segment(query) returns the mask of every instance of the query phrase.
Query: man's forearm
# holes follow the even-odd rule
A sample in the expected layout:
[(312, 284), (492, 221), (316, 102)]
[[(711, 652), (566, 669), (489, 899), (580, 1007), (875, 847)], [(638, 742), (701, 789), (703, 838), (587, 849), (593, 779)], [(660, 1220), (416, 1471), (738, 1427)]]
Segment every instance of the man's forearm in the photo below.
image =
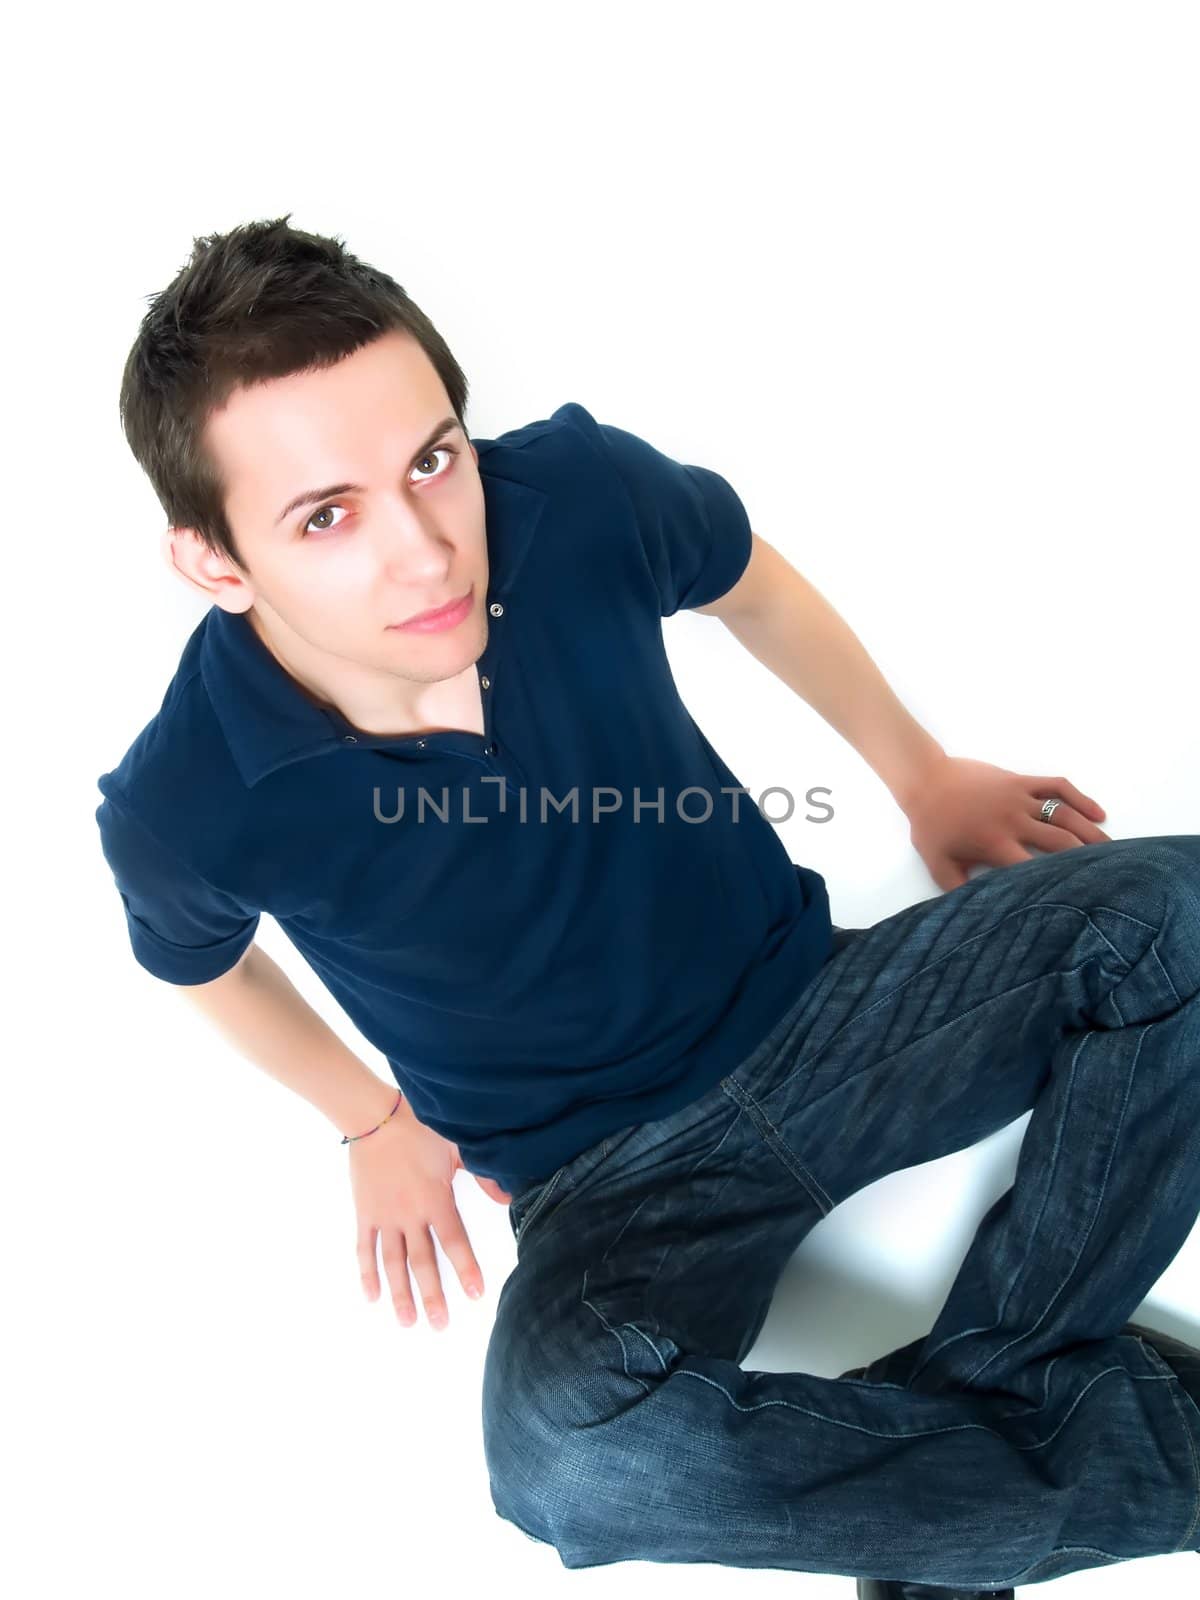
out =
[(202, 1010), (240, 1053), (318, 1108), (343, 1134), (356, 1135), (374, 1126), (392, 1109), (398, 1092), (395, 1083), (381, 1079), (354, 1053), (303, 998), (280, 967), (258, 945), (252, 945), (236, 968), (208, 984), (181, 986), (193, 1004)]
[(770, 594), (753, 609), (724, 619), (728, 628), (752, 654), (806, 701), (865, 758), (903, 808), (906, 796), (919, 788), (925, 774), (946, 752), (900, 702), (853, 631), (824, 597), (778, 553), (773, 551)]

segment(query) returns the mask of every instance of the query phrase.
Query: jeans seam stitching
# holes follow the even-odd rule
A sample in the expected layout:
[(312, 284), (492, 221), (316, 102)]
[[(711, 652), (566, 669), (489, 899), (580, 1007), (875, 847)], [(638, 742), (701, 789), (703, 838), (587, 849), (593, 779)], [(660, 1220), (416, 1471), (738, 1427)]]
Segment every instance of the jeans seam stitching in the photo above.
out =
[[(1112, 1170), (1115, 1146), (1125, 1124), (1135, 1074), (1145, 1032), (1143, 1028), (1137, 1051), (1127, 1076), (1125, 1093), (1106, 1168), (1095, 1203), (1087, 1235), (1081, 1243), (1069, 1270), (1035, 1322), (971, 1372), (965, 1381), (971, 1384), (1000, 1357), (1036, 1331), (1065, 1289), (1075, 1271), (1096, 1223), (1096, 1217), (1103, 1204)], [(1035, 1238), (1045, 1212), (1061, 1158), (1063, 1125), (1068, 1121), (1071, 1097), (1074, 1092), (1077, 1060), (1091, 1035), (1084, 1032), (1073, 1054), (1063, 1117), (1056, 1132), (1056, 1140), (1040, 1212), (1032, 1230)], [(953, 1336), (924, 1358), (917, 1372), (921, 1371), (931, 1357), (954, 1342), (974, 1332), (991, 1332), (1000, 1326), (1017, 1281), (1027, 1262), (1022, 1261), (1007, 1288), (998, 1314), (999, 1320), (988, 1329), (966, 1330)]]
[(521, 1221), (516, 1236), (515, 1243), (519, 1245), (530, 1224), (540, 1212), (546, 1202), (557, 1186), (566, 1168), (562, 1168), (555, 1172)]
[(1136, 1382), (1160, 1383), (1176, 1381), (1171, 1373), (1165, 1376), (1132, 1374), (1123, 1366), (1113, 1365), (1096, 1374), (1072, 1403), (1067, 1413), (1045, 1437), (1026, 1444), (1015, 1442), (1008, 1433), (985, 1422), (968, 1421), (941, 1427), (888, 1431), (869, 1428), (822, 1412), (809, 1405), (802, 1405), (786, 1399), (766, 1399), (744, 1406), (717, 1380), (685, 1366), (675, 1367), (674, 1375), (691, 1377), (708, 1384), (720, 1391), (736, 1410), (746, 1413), (777, 1406), (799, 1411), (829, 1425), (883, 1439), (910, 1439), (960, 1431), (980, 1430), (1002, 1439), (1016, 1450), (1033, 1451), (1042, 1449), (1061, 1431), (1086, 1394), (1105, 1376), (1116, 1371)]
[[(1048, 978), (1059, 978), (1073, 974), (1088, 964), (1086, 960), (1073, 967), (1045, 972), (998, 994), (994, 994), (943, 1021), (923, 1034), (911, 1038), (887, 1055), (872, 1058), (869, 1064), (839, 1079), (838, 1088), (850, 1081), (860, 1073), (873, 1070), (888, 1063), (915, 1045), (924, 1044), (946, 1029), (955, 1026), (973, 1013), (999, 1001), (1008, 999), (1022, 989), (1044, 982)], [(840, 1034), (863, 1018), (898, 991), (897, 989), (845, 1021), (818, 1049), (799, 1061), (789, 1074), (772, 1087), (772, 1096), (785, 1087), (807, 1066), (813, 1066), (822, 1054), (828, 1050)], [(929, 970), (927, 966), (919, 969), (919, 974)]]
[[(868, 1016), (880, 1006), (885, 1005), (896, 995), (924, 976), (943, 962), (947, 962), (970, 944), (975, 944), (981, 939), (986, 939), (1011, 918), (1020, 917), (1031, 910), (1069, 910), (1086, 922), (1096, 936), (1113, 952), (1125, 969), (1124, 977), (1133, 970), (1133, 963), (1128, 962), (1109, 937), (1093, 921), (1088, 913), (1079, 906), (1071, 906), (1067, 901), (1034, 901), (1031, 906), (1017, 906), (985, 928), (981, 928), (978, 933), (968, 934), (968, 938), (960, 939), (952, 950), (946, 950), (946, 954), (936, 957), (920, 966), (902, 982), (898, 984), (861, 1011), (857, 1011), (844, 1022), (826, 1041), (821, 1047), (821, 1051), (828, 1050), (836, 1038), (860, 1019)], [(1026, 984), (1015, 984), (1000, 995), (990, 995), (989, 1000), (982, 1000), (981, 1005), (989, 1005), (990, 1000), (1001, 1000), (1031, 984), (1036, 984), (1049, 976), (1060, 978), (1067, 973), (1075, 973), (1088, 964), (1089, 957), (1074, 966), (1065, 966), (1051, 973), (1039, 973), (1033, 978), (1027, 979)], [(798, 1061), (793, 1072), (778, 1085), (780, 1089), (805, 1066), (805, 1061)], [(1145, 928), (1152, 933), (1156, 930), (1147, 923), (1141, 922), (1135, 917), (1127, 917), (1128, 922), (1138, 923), (1139, 928)], [(951, 1020), (957, 1022), (965, 1016), (970, 1016), (971, 1011), (978, 1010), (978, 1006), (972, 1006)], [(921, 1038), (927, 1038), (936, 1033), (939, 1029), (931, 1029), (929, 1034), (923, 1034)], [(919, 1043), (921, 1040), (910, 1040), (902, 1048)], [(942, 1022), (938, 1027), (946, 1027), (948, 1022)], [(1098, 909), (1108, 910), (1107, 906)], [(882, 1061), (890, 1058), (883, 1056)], [(899, 1054), (899, 1050), (892, 1053)]]
[(1153, 957), (1171, 992), (1177, 1006), (1182, 1006), (1183, 1001), (1166, 967), (1158, 953), (1156, 943), (1152, 943), (1149, 952)]
[(797, 1157), (751, 1092), (735, 1080), (730, 1080), (732, 1086), (726, 1091), (732, 1093), (742, 1102), (764, 1143), (810, 1195), (825, 1216), (833, 1210), (834, 1202), (817, 1178)]
[[(1129, 1559), (1099, 1548), (1080, 1544), (1056, 1546), (1049, 1552), (1017, 1573), (998, 1579), (987, 1580), (986, 1586), (991, 1588), (1008, 1587), (1028, 1581), (1031, 1574), (1037, 1573), (1045, 1567), (1046, 1563), (1063, 1554), (1079, 1553), (1103, 1556), (1107, 1562), (1116, 1563)], [(971, 1587), (980, 1587), (979, 1580), (971, 1579)]]
[(1155, 935), (1159, 931), (1154, 925), (1147, 923), (1118, 908), (1106, 905), (1097, 905), (1092, 910), (1102, 910), (1113, 916), (1132, 923)]
[(617, 1331), (593, 1302), (588, 1299), (586, 1293), (589, 1271), (585, 1266), (580, 1286), (580, 1302), (588, 1308), (617, 1342), (621, 1351), (622, 1368), (626, 1377), (638, 1385), (647, 1396), (651, 1393), (650, 1385), (643, 1379), (629, 1371), (627, 1353), (624, 1343)]
[[(1168, 1393), (1179, 1417), (1187, 1440), (1192, 1463), (1193, 1479), (1196, 1486), (1196, 1497), (1190, 1524), (1174, 1551), (1180, 1552), (1194, 1548), (1189, 1543), (1200, 1523), (1200, 1460), (1198, 1460), (1195, 1439), (1179, 1403), (1179, 1397), (1174, 1388), (1168, 1388)], [(1145, 1340), (1141, 1341), (1165, 1367), (1170, 1365)], [(1182, 1387), (1177, 1375), (1172, 1370), (1170, 1376)], [(1195, 1404), (1187, 1397), (1190, 1404)]]

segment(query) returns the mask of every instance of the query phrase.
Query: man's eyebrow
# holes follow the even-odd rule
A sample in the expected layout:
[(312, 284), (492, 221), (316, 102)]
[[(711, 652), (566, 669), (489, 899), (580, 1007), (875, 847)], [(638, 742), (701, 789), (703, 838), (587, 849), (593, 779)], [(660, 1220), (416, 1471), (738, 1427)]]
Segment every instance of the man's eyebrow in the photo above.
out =
[[(345, 493), (365, 493), (363, 485), (351, 483), (340, 483), (316, 490), (305, 491), (294, 497), (280, 512), (275, 522), (276, 527), (295, 511), (311, 503)], [(437, 424), (410, 459), (410, 466), (422, 457), (445, 433), (462, 427), (456, 415), (451, 415)]]

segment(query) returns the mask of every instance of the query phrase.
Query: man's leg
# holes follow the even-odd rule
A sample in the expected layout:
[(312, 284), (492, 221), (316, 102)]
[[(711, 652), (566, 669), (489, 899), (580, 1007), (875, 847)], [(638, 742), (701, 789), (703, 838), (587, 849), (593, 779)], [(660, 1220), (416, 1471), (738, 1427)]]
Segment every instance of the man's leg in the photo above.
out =
[[(1012, 1415), (1061, 1417), (1097, 1383), (1126, 1378), (1127, 1339), (1112, 1347), (1121, 1368), (1088, 1374), (1072, 1355), (1117, 1337), (1194, 1228), (1200, 1204), (1200, 834), (1119, 841), (1069, 850), (995, 871), (870, 929), (839, 934), (837, 946), (851, 950), (831, 995), (759, 1075), (756, 1105), (834, 1205), (894, 1168), (898, 1148), (911, 1166), (963, 1147), (1032, 1108), (1013, 1185), (984, 1216), (935, 1325), (927, 1335), (860, 1368), (864, 1379), (933, 1394), (971, 1391), (999, 1397)], [(1116, 1492), (1073, 1537), (1111, 1552), (1128, 1507)], [(1111, 1446), (1130, 1479), (1139, 1471), (1139, 1439), (1123, 1434), (1115, 1416)], [(1176, 1385), (1165, 1388), (1195, 1437), (1199, 1414)], [(1189, 1518), (1177, 1548), (1200, 1548), (1200, 1467), (1196, 1519)], [(1023, 1576), (1033, 1581), (1072, 1569), (1050, 1563)], [(880, 1048), (861, 1048), (864, 1032), (873, 1033)]]
[[(985, 1589), (1200, 1545), (1200, 1413), (1162, 1360), (1120, 1329), (1184, 1242), (1200, 1207), (1200, 837), (1187, 834), (1079, 847), (997, 870), (855, 933), (814, 979), (767, 1044), (693, 1107), (608, 1142), (574, 1188), (568, 1179), (522, 1238), (520, 1265), (503, 1290), (485, 1378), (485, 1429), (496, 1510), (557, 1547), (567, 1567), (639, 1559), (782, 1567)], [(814, 1220), (877, 1177), (973, 1144), (1032, 1108), (1013, 1189), (984, 1221), (942, 1314), (900, 1383), (742, 1370), (740, 1362), (761, 1326), (776, 1278)]]
[[(807, 1139), (831, 1116), (849, 1115), (858, 1133), (841, 1143), (837, 1201), (881, 1175), (872, 1154), (872, 1102), (883, 1075), (903, 1074), (917, 1052), (924, 1063), (903, 1112), (913, 1136), (910, 1165), (976, 1140), (943, 1136), (956, 1123), (958, 1095), (969, 1094), (988, 1126), (1035, 1108), (1021, 1145), (1014, 1184), (985, 1215), (930, 1334), (869, 1364), (868, 1375), (933, 1393), (973, 1386), (1042, 1405), (1047, 1362), (1078, 1344), (1117, 1335), (1186, 1241), (1200, 1210), (1200, 834), (1117, 841), (1062, 852), (991, 873), (934, 902), (943, 916), (923, 919), (924, 959), (886, 1008), (888, 1030), (920, 1009), (914, 1037), (849, 1092), (834, 1087), (815, 1123), (800, 1109)], [(805, 1083), (804, 1102), (825, 1096), (849, 1045), (845, 1033)], [(860, 983), (888, 966), (887, 946), (870, 957), (860, 948)], [(908, 937), (897, 925), (888, 944)]]

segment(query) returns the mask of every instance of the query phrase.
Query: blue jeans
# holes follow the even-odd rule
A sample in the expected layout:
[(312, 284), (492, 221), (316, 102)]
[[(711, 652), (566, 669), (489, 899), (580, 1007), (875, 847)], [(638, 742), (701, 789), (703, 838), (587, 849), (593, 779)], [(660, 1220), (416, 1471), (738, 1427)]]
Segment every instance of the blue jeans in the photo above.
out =
[[(616, 1133), (513, 1196), (509, 1211), (519, 1261), (502, 1287), (484, 1369), (481, 1410), (494, 1510), (573, 1569), (627, 1560), (710, 1563), (898, 1579), (978, 1589), (1044, 1581), (1084, 1568), (1200, 1547), (1200, 1410), (1152, 1347), (1122, 1329), (1185, 1242), (1200, 1212), (1200, 835), (1167, 835), (1078, 845), (990, 871), (862, 929), (836, 929), (833, 954), (759, 1048), (713, 1089), (673, 1115)], [(811, 1227), (842, 1200), (887, 1174), (973, 1145), (1031, 1110), (1013, 1185), (984, 1216), (938, 1318), (926, 1337), (875, 1360), (861, 1379), (743, 1370), (783, 1270)]]

